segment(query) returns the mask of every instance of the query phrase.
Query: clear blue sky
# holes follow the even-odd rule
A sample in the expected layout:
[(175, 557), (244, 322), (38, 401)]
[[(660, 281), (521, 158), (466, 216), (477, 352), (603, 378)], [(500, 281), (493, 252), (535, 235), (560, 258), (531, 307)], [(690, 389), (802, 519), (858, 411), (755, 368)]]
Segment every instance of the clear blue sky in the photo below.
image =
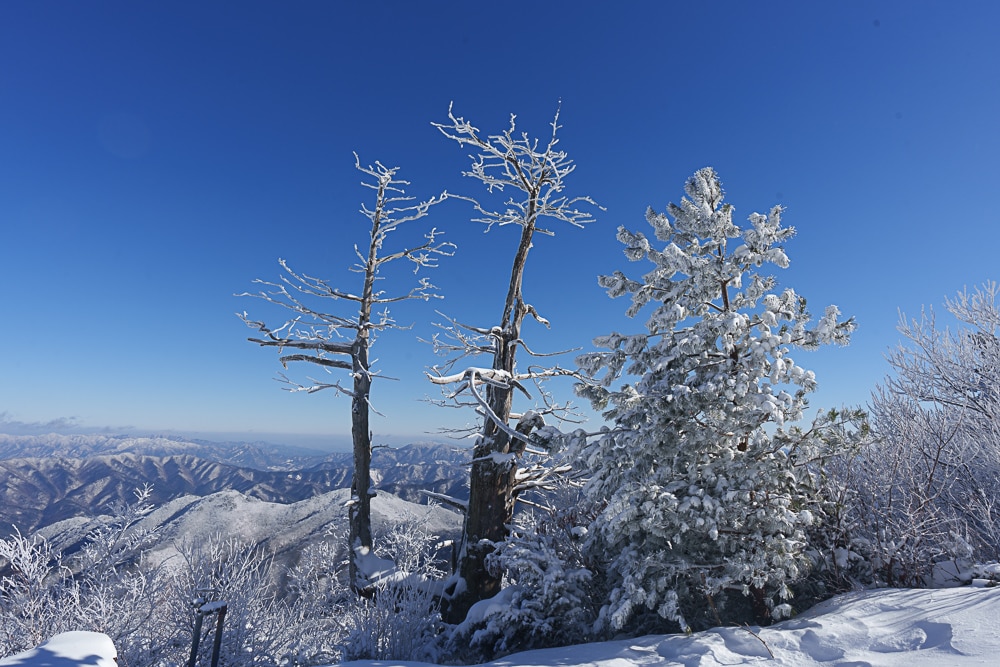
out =
[[(681, 199), (683, 180), (701, 166), (715, 166), (740, 217), (780, 202), (799, 235), (786, 247), (793, 266), (777, 277), (807, 297), (815, 314), (834, 302), (861, 325), (850, 348), (799, 356), (821, 381), (814, 407), (863, 402), (888, 369), (882, 356), (897, 340), (898, 309), (913, 313), (966, 286), (997, 278), (1000, 87), (1000, 4), (993, 2), (504, 2), (239, 2), (0, 2), (0, 411), (5, 431), (109, 429), (233, 435), (330, 445), (349, 430), (348, 401), (328, 393), (293, 395), (280, 390), (276, 353), (251, 345), (235, 311), (276, 318), (254, 301), (234, 298), (257, 277), (276, 278), (277, 258), (350, 289), (357, 277), (345, 270), (367, 229), (357, 207), (366, 199), (351, 155), (399, 167), (417, 197), (445, 190), (479, 194), (475, 183), (460, 176), (467, 155), (429, 125), (446, 118), (448, 103), (486, 132), (500, 131), (514, 112), (524, 129), (543, 135), (561, 99), (562, 145), (579, 166), (568, 182), (570, 194), (588, 194), (607, 208), (590, 227), (539, 240), (530, 257), (525, 293), (554, 327), (530, 329), (529, 339), (537, 349), (588, 348), (594, 335), (643, 328), (622, 315), (628, 303), (609, 300), (595, 282), (597, 274), (644, 268), (627, 264), (614, 237), (618, 225), (644, 230), (644, 210)], [(435, 359), (414, 337), (428, 334), (436, 307), (470, 324), (496, 324), (517, 234), (512, 227), (483, 234), (463, 204), (450, 201), (426, 219), (461, 247), (433, 276), (447, 298), (438, 304), (395, 310), (415, 330), (384, 335), (376, 347), (381, 369), (401, 380), (375, 384), (375, 435), (428, 439), (427, 432), (471, 418), (418, 401), (437, 394), (421, 374)]]

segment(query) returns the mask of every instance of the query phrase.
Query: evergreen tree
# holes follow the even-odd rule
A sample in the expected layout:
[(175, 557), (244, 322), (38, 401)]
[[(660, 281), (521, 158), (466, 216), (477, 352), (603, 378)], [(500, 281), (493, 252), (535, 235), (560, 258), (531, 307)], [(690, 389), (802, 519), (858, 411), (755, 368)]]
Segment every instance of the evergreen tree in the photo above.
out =
[[(835, 305), (811, 325), (805, 299), (789, 288), (778, 293), (774, 278), (757, 272), (764, 264), (786, 269), (789, 262), (782, 246), (795, 232), (781, 224), (781, 207), (750, 215), (747, 229), (738, 228), (715, 171), (704, 167), (686, 181), (686, 198), (663, 214), (650, 210), (646, 217), (663, 249), (658, 251), (644, 234), (618, 229), (628, 260), (649, 259), (655, 266), (638, 281), (618, 272), (598, 280), (612, 298), (631, 294), (630, 316), (655, 303), (644, 334), (613, 334), (594, 340), (608, 350), (580, 356), (577, 364), (600, 382), (577, 387), (614, 426), (593, 441), (577, 440), (576, 454), (594, 474), (587, 488), (593, 500), (606, 503), (591, 532), (592, 546), (607, 553), (616, 582), (601, 618), (613, 628), (622, 628), (640, 613), (654, 611), (685, 629), (722, 622), (741, 599), (730, 591), (746, 594), (758, 615), (774, 611), (775, 599), (791, 596), (787, 583), (801, 573), (805, 528), (813, 521), (814, 464), (831, 446), (831, 412), (805, 429), (797, 427), (817, 380), (789, 356), (793, 349), (813, 349), (828, 343), (846, 344), (854, 327), (853, 319), (842, 321)], [(616, 390), (610, 387), (625, 374), (630, 381)]]

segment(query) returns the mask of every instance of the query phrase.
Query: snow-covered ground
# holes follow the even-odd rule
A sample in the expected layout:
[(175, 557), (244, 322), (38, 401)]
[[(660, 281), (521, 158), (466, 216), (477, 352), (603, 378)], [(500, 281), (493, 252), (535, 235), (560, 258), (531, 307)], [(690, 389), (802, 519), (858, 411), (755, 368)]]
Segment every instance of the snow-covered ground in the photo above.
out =
[[(492, 667), (597, 667), (660, 666), (707, 667), (756, 664), (778, 667), (810, 667), (816, 665), (843, 667), (962, 667), (972, 665), (1000, 665), (1000, 588), (962, 588), (927, 590), (891, 589), (845, 594), (821, 604), (795, 618), (767, 628), (720, 628), (691, 635), (657, 636), (527, 652), (506, 657), (488, 664)], [(359, 661), (345, 664), (354, 667), (419, 667), (427, 663), (389, 661), (381, 662)]]
[[(720, 628), (691, 635), (655, 636), (520, 653), (487, 664), (493, 667), (598, 667), (659, 666), (707, 667), (760, 664), (770, 667), (810, 667), (819, 665), (841, 667), (964, 667), (974, 665), (1000, 665), (1000, 588), (965, 587), (929, 590), (892, 589), (845, 594), (821, 604), (795, 618), (767, 628), (747, 627)], [(0, 660), (0, 665), (77, 667), (114, 664), (115, 649), (105, 634), (78, 632), (61, 634), (36, 649)], [(344, 664), (353, 667), (422, 667), (428, 663), (392, 661), (358, 661)]]

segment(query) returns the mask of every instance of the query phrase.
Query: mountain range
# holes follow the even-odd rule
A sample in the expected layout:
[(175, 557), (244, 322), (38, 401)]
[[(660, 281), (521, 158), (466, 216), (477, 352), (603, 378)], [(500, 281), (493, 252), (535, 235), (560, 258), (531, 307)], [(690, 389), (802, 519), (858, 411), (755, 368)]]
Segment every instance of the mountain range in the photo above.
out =
[[(117, 504), (134, 502), (134, 490), (147, 486), (153, 487), (149, 502), (158, 507), (186, 497), (196, 499), (224, 492), (241, 494), (246, 500), (285, 505), (297, 503), (350, 487), (352, 464), (351, 453), (318, 454), (314, 451), (260, 443), (215, 443), (174, 438), (88, 435), (9, 436), (0, 434), (0, 538), (11, 534), (15, 527), (26, 535), (57, 522), (99, 516)], [(463, 499), (467, 498), (469, 449), (433, 443), (408, 445), (397, 449), (378, 448), (373, 451), (372, 478), (374, 489), (414, 503), (426, 502), (425, 490)]]

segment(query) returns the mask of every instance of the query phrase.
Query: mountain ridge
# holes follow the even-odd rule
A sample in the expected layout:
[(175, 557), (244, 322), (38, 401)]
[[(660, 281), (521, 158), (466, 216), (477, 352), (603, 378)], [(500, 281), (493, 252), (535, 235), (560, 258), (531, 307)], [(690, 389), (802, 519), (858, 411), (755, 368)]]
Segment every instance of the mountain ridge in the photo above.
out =
[(118, 453), (133, 453), (151, 456), (165, 456), (179, 454), (189, 454), (228, 464), (261, 469), (293, 469), (307, 467), (323, 460), (349, 460), (350, 452), (327, 453), (299, 447), (261, 442), (229, 441), (219, 442), (170, 436), (133, 436), (125, 434), (71, 434), (17, 435), (0, 433), (0, 459), (53, 457), (82, 458)]
[[(0, 538), (11, 534), (16, 526), (24, 535), (61, 520), (100, 515), (111, 505), (133, 502), (135, 489), (151, 486), (150, 502), (158, 507), (184, 495), (202, 497), (229, 490), (266, 502), (290, 504), (351, 485), (352, 462), (350, 453), (336, 453), (325, 456), (296, 458), (283, 449), (263, 450), (247, 443), (232, 443), (227, 447), (158, 438), (104, 437), (85, 436), (77, 437), (0, 436)], [(467, 497), (467, 465), (471, 455), (469, 450), (440, 444), (417, 444), (394, 449), (378, 448), (373, 452), (372, 479), (374, 488), (413, 502), (425, 502), (424, 490), (463, 498)], [(236, 465), (243, 453), (251, 457), (258, 467)], [(42, 456), (4, 457), (12, 453), (34, 453)], [(291, 461), (302, 466), (295, 468), (281, 467)], [(142, 452), (173, 452), (158, 456)], [(82, 456), (60, 455), (65, 451)]]
[[(275, 569), (277, 575), (298, 561), (303, 550), (312, 545), (328, 543), (337, 551), (346, 548), (347, 506), (351, 495), (349, 489), (338, 489), (293, 503), (273, 503), (253, 498), (234, 490), (225, 490), (201, 497), (185, 495), (153, 508), (131, 528), (153, 536), (152, 542), (142, 551), (152, 564), (178, 564), (184, 559), (176, 560), (186, 544), (194, 546), (203, 545), (217, 539), (234, 540), (246, 547), (258, 549), (283, 567)], [(372, 499), (372, 528), (378, 534), (400, 525), (417, 525), (430, 536), (449, 539), (457, 538), (461, 525), (461, 516), (438, 505), (416, 505), (388, 493), (381, 493)], [(92, 531), (113, 520), (110, 515), (90, 517), (75, 517), (45, 526), (37, 532), (52, 548), (65, 556), (74, 554), (87, 542)]]

